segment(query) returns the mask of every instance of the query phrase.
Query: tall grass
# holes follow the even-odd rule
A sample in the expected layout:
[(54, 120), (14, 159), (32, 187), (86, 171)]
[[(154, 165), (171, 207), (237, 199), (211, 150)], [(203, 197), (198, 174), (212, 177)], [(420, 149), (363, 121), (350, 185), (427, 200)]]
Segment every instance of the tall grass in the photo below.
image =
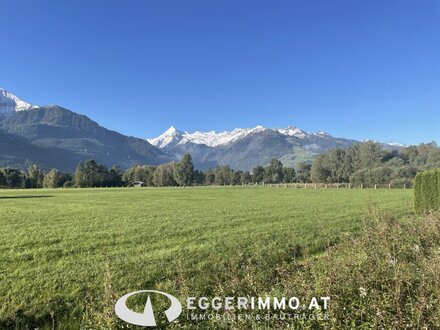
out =
[[(334, 246), (328, 246), (324, 253), (317, 256), (310, 255), (300, 247), (294, 246), (285, 252), (282, 261), (273, 266), (261, 255), (250, 258), (237, 257), (221, 265), (222, 272), (204, 275), (212, 280), (210, 288), (205, 288), (204, 296), (254, 295), (311, 297), (324, 294), (331, 297), (329, 320), (273, 321), (268, 322), (244, 321), (186, 321), (188, 310), (184, 312), (176, 323), (166, 326), (170, 328), (201, 329), (284, 329), (288, 327), (305, 329), (440, 329), (440, 214), (419, 218), (414, 217), (411, 221), (402, 222), (392, 216), (384, 216), (374, 210), (365, 221), (361, 234), (356, 237), (346, 237)], [(187, 285), (195, 282), (191, 279), (187, 279), (179, 272), (177, 287), (182, 303), (187, 295), (195, 293)], [(90, 315), (91, 329), (100, 329), (103, 323), (99, 321), (106, 312), (108, 307), (105, 298), (99, 310)], [(103, 329), (137, 328), (116, 319), (111, 319), (111, 326)], [(201, 288), (194, 288), (201, 293)]]

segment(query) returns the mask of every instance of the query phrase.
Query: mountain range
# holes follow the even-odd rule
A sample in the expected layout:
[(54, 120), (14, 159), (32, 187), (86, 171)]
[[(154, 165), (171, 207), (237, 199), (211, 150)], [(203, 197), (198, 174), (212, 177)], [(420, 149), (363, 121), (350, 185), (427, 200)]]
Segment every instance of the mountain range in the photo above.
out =
[(283, 129), (258, 126), (254, 128), (239, 128), (232, 131), (216, 132), (198, 132), (190, 133), (179, 130), (172, 126), (159, 137), (148, 139), (148, 142), (162, 150), (171, 157), (178, 158), (187, 152), (192, 155), (197, 167), (202, 168), (212, 167), (218, 165), (228, 165), (235, 169), (249, 170), (258, 165), (267, 165), (272, 158), (279, 158), (286, 166), (296, 166), (299, 162), (312, 160), (317, 154), (338, 147), (345, 148), (359, 142), (354, 140), (334, 137), (324, 132), (310, 133), (292, 126)]
[[(88, 117), (55, 105), (41, 106), (31, 104), (3, 89), (0, 89), (0, 167), (12, 167), (25, 168), (31, 164), (36, 163), (45, 169), (56, 168), (67, 171), (73, 171), (80, 160), (93, 159), (109, 167), (117, 165), (124, 169), (134, 164), (146, 164), (155, 165), (180, 159), (183, 154), (188, 153), (192, 155), (195, 166), (200, 169), (212, 168), (218, 165), (228, 165), (235, 169), (249, 170), (258, 165), (267, 165), (272, 158), (279, 158), (286, 166), (295, 166), (302, 161), (310, 161), (318, 154), (336, 147), (348, 147), (360, 141), (334, 137), (324, 132), (311, 133), (292, 126), (283, 129), (258, 126), (254, 128), (238, 128), (231, 131), (217, 132), (213, 131), (188, 133), (172, 126), (159, 137), (147, 139), (126, 136), (103, 127)], [(386, 145), (392, 149), (397, 146)]]

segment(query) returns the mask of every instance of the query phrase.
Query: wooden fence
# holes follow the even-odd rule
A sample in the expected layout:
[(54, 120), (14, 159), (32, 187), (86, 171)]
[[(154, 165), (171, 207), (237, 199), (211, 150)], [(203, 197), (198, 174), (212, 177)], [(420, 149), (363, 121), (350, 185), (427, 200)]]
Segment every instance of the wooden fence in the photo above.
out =
[(230, 185), (218, 186), (214, 185), (209, 187), (240, 187), (238, 186), (247, 187), (259, 186), (262, 187), (286, 188), (295, 189), (410, 189), (413, 187), (406, 184), (399, 185), (391, 184), (360, 184), (358, 185), (350, 183), (282, 183), (276, 184), (262, 183), (260, 184), (256, 183), (254, 184), (248, 184)]
[[(184, 187), (182, 186), (171, 186), (157, 187), (145, 186), (142, 188), (174, 188), (209, 187), (213, 188), (230, 187), (264, 187), (279, 188), (302, 189), (412, 189), (412, 185), (408, 185), (404, 184), (400, 185), (384, 184), (357, 185), (350, 183), (281, 183), (277, 184), (261, 183), (254, 183), (250, 184), (238, 184), (216, 185), (197, 185)], [(86, 187), (89, 188), (95, 189), (98, 188), (123, 188), (120, 186), (95, 186), (93, 187)], [(43, 189), (41, 188), (8, 188), (0, 187), (0, 190), (13, 189), (21, 190), (38, 189)], [(63, 188), (61, 189), (78, 189), (73, 187)]]

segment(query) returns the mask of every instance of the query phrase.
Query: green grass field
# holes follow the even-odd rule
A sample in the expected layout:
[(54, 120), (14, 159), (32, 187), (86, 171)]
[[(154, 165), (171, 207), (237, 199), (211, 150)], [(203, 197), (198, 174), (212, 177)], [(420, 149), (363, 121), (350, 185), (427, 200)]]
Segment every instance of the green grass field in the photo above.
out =
[[(388, 213), (404, 219), (412, 210), (412, 190), (362, 190), (334, 189), (302, 190), (262, 187), (254, 188), (148, 188), (37, 190), (0, 191), (0, 328), (29, 325), (51, 328), (52, 321), (62, 328), (78, 328), (89, 301), (111, 299), (139, 289), (159, 289), (181, 297), (187, 294), (224, 294), (233, 278), (250, 264), (254, 265), (249, 275), (255, 276), (255, 281), (265, 283), (267, 292), (271, 292), (271, 273), (281, 263), (286, 262), (287, 251), (302, 251), (309, 254), (319, 254), (326, 246), (336, 244), (339, 238), (356, 234), (362, 226), (363, 221), (371, 210)], [(261, 290), (261, 286), (242, 287), (242, 295)], [(111, 290), (104, 291), (105, 282), (111, 282)]]

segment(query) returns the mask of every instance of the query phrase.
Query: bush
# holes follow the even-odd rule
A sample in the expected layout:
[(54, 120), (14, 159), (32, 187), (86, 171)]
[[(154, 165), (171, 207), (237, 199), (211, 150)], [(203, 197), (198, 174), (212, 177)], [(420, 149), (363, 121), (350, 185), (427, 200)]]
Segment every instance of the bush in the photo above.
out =
[(67, 181), (63, 184), (63, 188), (73, 188), (74, 186), (74, 182), (72, 181)]
[(417, 174), (415, 181), (415, 201), (414, 206), (417, 213), (426, 213), (440, 209), (440, 189), (439, 185), (440, 181), (440, 169), (436, 169), (434, 170), (427, 171)]

